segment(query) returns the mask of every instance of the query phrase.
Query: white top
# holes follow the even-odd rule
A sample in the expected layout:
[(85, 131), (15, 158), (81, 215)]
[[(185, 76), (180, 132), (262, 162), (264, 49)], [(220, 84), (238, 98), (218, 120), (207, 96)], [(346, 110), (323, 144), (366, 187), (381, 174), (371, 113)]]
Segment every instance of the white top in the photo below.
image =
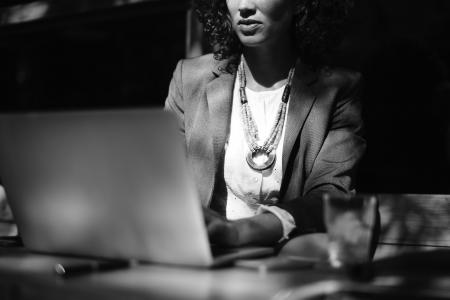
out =
[[(228, 219), (233, 220), (250, 217), (263, 212), (268, 211), (276, 215), (280, 220), (283, 226), (283, 235), (285, 239), (296, 226), (293, 217), (286, 211), (273, 205), (279, 201), (279, 194), (283, 172), (282, 167), (282, 158), (284, 134), (286, 121), (284, 125), (281, 139), (276, 151), (276, 159), (274, 165), (269, 169), (262, 171), (255, 171), (246, 163), (246, 155), (250, 151), (245, 137), (241, 114), (241, 108), (239, 92), (239, 82), (236, 78), (234, 89), (229, 140), (226, 147), (224, 171), (225, 182), (227, 187), (227, 200), (226, 213)], [(261, 144), (268, 137), (275, 121), (275, 117), (280, 105), (285, 85), (275, 90), (256, 92), (246, 88), (246, 93), (249, 106), (258, 130)]]

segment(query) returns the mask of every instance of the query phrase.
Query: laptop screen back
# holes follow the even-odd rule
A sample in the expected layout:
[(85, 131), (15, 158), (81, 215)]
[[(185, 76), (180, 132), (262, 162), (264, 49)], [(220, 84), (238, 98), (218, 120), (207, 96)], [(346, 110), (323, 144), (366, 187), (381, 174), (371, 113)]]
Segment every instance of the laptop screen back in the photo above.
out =
[(148, 261), (193, 265), (210, 265), (212, 260), (200, 204), (186, 168), (182, 143), (172, 116), (160, 110), (121, 110), (117, 111), (61, 112), (2, 115), (0, 121), (0, 174), (24, 243), (30, 249), (45, 252), (73, 254), (112, 258), (133, 258)]

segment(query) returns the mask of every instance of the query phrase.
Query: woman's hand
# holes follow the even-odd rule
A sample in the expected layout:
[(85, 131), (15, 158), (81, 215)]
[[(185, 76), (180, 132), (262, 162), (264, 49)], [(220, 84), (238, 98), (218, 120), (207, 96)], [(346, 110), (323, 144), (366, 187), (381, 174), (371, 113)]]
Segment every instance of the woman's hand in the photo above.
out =
[(214, 211), (204, 207), (204, 215), (208, 233), (211, 243), (229, 247), (248, 246), (271, 246), (275, 244), (281, 239), (283, 232), (281, 221), (276, 216), (271, 213), (264, 213), (248, 218), (233, 221), (229, 221), (225, 218)]
[(214, 211), (208, 208), (204, 208), (204, 216), (210, 241), (213, 244), (230, 247), (235, 247), (239, 245), (239, 235), (238, 230), (234, 223), (228, 220)]

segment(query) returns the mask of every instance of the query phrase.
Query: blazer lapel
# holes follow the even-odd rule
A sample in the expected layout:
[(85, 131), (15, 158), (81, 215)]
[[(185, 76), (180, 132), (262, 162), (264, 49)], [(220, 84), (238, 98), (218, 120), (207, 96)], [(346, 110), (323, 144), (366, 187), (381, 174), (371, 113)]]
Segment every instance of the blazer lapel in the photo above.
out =
[[(208, 84), (206, 88), (206, 94), (209, 112), (209, 129), (207, 129), (211, 134), (212, 138), (214, 158), (214, 174), (209, 174), (215, 177), (223, 154), (225, 145), (229, 132), (232, 105), (233, 91), (235, 78), (235, 74), (226, 73), (215, 70), (214, 72), (216, 77), (211, 81)], [(211, 191), (214, 189), (215, 179), (214, 179)], [(225, 61), (220, 64), (223, 65)]]
[[(207, 174), (207, 176), (213, 176), (212, 184), (209, 188), (210, 191), (206, 205), (209, 205), (216, 181), (216, 175), (223, 153), (226, 141), (229, 133), (234, 85), (236, 73), (225, 73), (218, 70), (226, 64), (226, 60), (216, 65), (213, 71), (215, 77), (207, 84), (206, 93), (209, 115), (209, 123), (210, 128), (204, 129), (210, 132), (212, 139), (212, 144), (214, 159), (213, 174)], [(317, 77), (316, 73), (312, 71), (300, 62), (296, 66), (296, 72), (293, 81), (286, 126), (283, 149), (283, 172), (285, 172), (288, 161), (295, 142), (313, 105), (315, 98), (315, 94), (311, 86)]]
[(313, 71), (309, 69), (310, 68), (299, 61), (296, 66), (296, 70), (293, 78), (292, 87), (287, 117), (287, 122), (286, 124), (283, 148), (283, 158), (282, 165), (283, 173), (285, 173), (290, 156), (295, 142), (302, 128), (316, 98), (315, 94), (310, 85), (317, 79), (317, 74)]

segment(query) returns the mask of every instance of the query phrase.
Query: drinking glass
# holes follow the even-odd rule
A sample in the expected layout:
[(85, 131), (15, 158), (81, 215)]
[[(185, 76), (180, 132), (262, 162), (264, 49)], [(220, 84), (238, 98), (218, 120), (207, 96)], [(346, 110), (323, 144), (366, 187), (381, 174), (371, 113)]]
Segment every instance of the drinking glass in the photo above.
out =
[(371, 259), (371, 246), (373, 231), (375, 225), (377, 205), (377, 200), (375, 196), (365, 195), (358, 195), (350, 197), (336, 197), (326, 194), (323, 196), (324, 206), (324, 218), (329, 240), (328, 248), (329, 262), (332, 267), (339, 268), (345, 266), (353, 266), (367, 264)]

